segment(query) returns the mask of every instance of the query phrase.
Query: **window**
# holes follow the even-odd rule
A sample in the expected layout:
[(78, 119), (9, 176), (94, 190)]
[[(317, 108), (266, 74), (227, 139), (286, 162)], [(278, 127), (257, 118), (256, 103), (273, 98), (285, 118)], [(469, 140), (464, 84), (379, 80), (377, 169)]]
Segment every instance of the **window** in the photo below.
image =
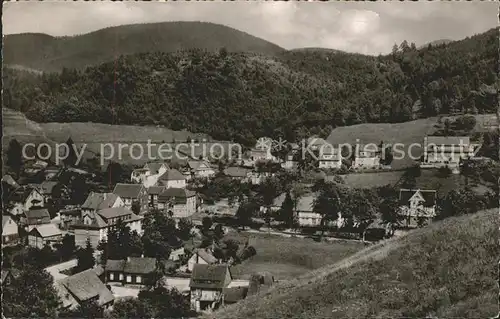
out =
[(141, 277), (142, 276), (138, 275), (136, 277), (136, 283), (141, 283)]
[(120, 281), (123, 280), (123, 274), (120, 273), (119, 275), (119, 279)]
[(131, 283), (132, 281), (132, 279), (130, 275), (127, 275), (126, 281), (127, 283)]
[(109, 278), (110, 280), (114, 280), (114, 273), (110, 273), (109, 276)]

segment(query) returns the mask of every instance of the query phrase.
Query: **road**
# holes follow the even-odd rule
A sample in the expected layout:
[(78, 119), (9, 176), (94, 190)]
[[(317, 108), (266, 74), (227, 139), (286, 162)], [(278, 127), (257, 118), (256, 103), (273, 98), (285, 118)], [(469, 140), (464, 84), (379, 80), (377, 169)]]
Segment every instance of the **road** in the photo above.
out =
[(50, 274), (51, 274), (55, 281), (69, 277), (59, 272), (75, 267), (77, 264), (77, 259), (73, 259), (62, 263), (50, 266), (44, 269)]

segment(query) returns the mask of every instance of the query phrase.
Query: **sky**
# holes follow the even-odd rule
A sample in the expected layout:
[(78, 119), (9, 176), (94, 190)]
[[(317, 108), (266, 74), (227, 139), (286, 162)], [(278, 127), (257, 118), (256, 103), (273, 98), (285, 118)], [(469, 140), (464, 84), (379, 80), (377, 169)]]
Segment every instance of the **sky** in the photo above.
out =
[(2, 23), (4, 34), (36, 32), (59, 36), (83, 34), (107, 27), (126, 24), (172, 21), (204, 21), (226, 25), (272, 42), (286, 49), (309, 47), (320, 47), (367, 54), (389, 53), (394, 44), (406, 40), (420, 46), (432, 41), (444, 39), (457, 40), (479, 33), (498, 26), (498, 4), (494, 2), (406, 2), (266, 2), (262, 1), (250, 2), (245, 1), (237, 2), (115, 2), (104, 1), (100, 2), (25, 1), (4, 3)]

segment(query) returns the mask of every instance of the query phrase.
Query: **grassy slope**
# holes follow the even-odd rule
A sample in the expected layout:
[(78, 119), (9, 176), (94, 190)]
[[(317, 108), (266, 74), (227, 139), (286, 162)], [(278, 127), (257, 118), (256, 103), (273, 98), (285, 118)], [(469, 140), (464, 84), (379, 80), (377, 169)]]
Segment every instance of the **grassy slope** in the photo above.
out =
[(276, 279), (281, 280), (287, 280), (310, 271), (338, 261), (358, 251), (364, 247), (363, 243), (343, 241), (333, 242), (316, 242), (311, 239), (289, 238), (275, 235), (261, 234), (235, 233), (229, 233), (226, 239), (235, 239), (242, 245), (248, 240), (249, 244), (256, 249), (258, 255), (230, 269), (234, 277), (248, 279), (251, 274), (261, 271), (271, 271)]
[(404, 237), (392, 239), (364, 250), (336, 264), (319, 269), (291, 281), (280, 283), (268, 291), (216, 312), (212, 317), (220, 319), (231, 318), (387, 318), (405, 317), (421, 318), (431, 314), (440, 318), (487, 318), (496, 315), (498, 311), (498, 289), (495, 278), (497, 278), (498, 246), (496, 239), (498, 210), (489, 210), (472, 215), (449, 219), (409, 233)]
[[(422, 146), (424, 136), (433, 133), (438, 119), (436, 118), (428, 118), (402, 123), (383, 123), (377, 124), (367, 123), (349, 126), (335, 128), (328, 137), (327, 141), (333, 145), (338, 145), (344, 143), (357, 144), (355, 143), (363, 144), (374, 143), (378, 145), (382, 140), (385, 144), (401, 143), (406, 147), (398, 149), (405, 150), (413, 143), (417, 143)], [(476, 115), (476, 131), (481, 131), (486, 129), (483, 125), (484, 122), (492, 118), (493, 114)], [(408, 157), (402, 159), (396, 160), (392, 163), (392, 168), (399, 169), (413, 165), (414, 161)], [(412, 151), (413, 156), (418, 157), (422, 154), (422, 148), (415, 146)]]
[(4, 36), (4, 56), (6, 64), (18, 64), (45, 71), (58, 71), (65, 67), (80, 68), (113, 60), (116, 55), (124, 55), (145, 52), (173, 52), (183, 49), (205, 49), (211, 51), (224, 47), (229, 51), (255, 52), (272, 55), (283, 50), (281, 47), (243, 32), (224, 26), (211, 23), (199, 22), (166, 22), (160, 23), (126, 25), (107, 28), (86, 34), (70, 37), (54, 37), (44, 34), (18, 34)]

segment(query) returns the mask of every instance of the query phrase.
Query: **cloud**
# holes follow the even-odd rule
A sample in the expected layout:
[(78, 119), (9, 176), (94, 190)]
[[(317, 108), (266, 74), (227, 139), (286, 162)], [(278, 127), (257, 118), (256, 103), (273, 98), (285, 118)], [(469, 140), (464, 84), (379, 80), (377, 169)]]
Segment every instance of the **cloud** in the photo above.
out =
[(81, 34), (116, 25), (170, 21), (204, 21), (223, 24), (265, 39), (288, 49), (304, 47), (324, 47), (368, 54), (389, 53), (394, 43), (400, 43), (404, 40), (420, 45), (438, 39), (450, 39), (457, 40), (476, 33), (483, 32), (498, 25), (497, 20), (498, 5), (493, 2), (460, 3), (426, 2), (305, 2), (290, 1), (242, 2), (84, 2), (56, 2), (14, 2), (4, 3), (3, 25), (5, 34), (28, 32), (41, 32), (57, 36)]

